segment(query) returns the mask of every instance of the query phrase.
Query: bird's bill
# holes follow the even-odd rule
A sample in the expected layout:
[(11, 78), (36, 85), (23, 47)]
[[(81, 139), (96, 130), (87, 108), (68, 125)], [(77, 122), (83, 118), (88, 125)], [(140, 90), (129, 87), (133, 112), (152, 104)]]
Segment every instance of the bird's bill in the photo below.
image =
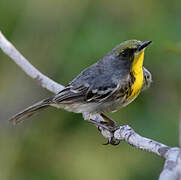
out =
[(144, 49), (150, 44), (153, 42), (150, 40), (149, 41), (145, 41), (140, 43), (137, 50), (139, 52)]

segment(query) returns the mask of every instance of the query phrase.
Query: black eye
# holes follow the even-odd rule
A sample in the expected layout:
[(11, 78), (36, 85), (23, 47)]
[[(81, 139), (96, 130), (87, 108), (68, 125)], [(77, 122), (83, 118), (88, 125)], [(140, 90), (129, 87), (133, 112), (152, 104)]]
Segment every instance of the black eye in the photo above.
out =
[(130, 56), (132, 52), (132, 50), (130, 49), (127, 49), (123, 50), (120, 54), (120, 56), (125, 58)]
[(120, 53), (119, 57), (120, 56), (124, 58), (129, 58), (133, 56), (134, 56), (135, 49), (131, 49), (129, 48), (124, 50)]
[(127, 57), (128, 55), (128, 51), (125, 50), (121, 52), (121, 56), (123, 57)]

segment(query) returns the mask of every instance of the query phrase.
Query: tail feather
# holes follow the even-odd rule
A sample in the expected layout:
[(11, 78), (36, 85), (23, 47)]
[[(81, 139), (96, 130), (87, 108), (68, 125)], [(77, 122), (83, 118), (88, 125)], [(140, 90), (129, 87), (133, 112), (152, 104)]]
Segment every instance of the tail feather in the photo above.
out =
[(27, 108), (15, 115), (11, 118), (8, 120), (10, 121), (15, 125), (24, 121), (24, 119), (28, 118), (37, 113), (40, 111), (44, 110), (45, 109), (50, 106), (50, 101), (49, 103), (48, 99), (41, 101)]

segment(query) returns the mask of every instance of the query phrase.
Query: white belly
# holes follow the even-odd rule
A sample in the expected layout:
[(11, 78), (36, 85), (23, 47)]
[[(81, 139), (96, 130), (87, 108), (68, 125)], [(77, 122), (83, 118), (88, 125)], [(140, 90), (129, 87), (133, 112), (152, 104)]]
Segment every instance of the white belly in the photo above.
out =
[(109, 102), (93, 103), (82, 103), (66, 104), (52, 104), (50, 105), (57, 108), (61, 108), (71, 112), (80, 113), (88, 112), (92, 113), (107, 112), (111, 112), (120, 109), (120, 108), (125, 106), (130, 103), (128, 102), (124, 102), (123, 104), (123, 99), (119, 99), (115, 101), (114, 100), (114, 104), (113, 102)]

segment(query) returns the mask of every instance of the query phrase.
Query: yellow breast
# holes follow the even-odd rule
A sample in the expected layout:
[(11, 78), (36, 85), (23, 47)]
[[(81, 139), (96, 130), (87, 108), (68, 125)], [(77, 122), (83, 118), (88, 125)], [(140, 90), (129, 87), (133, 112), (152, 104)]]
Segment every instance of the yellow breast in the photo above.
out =
[(144, 51), (141, 51), (139, 54), (135, 55), (131, 68), (131, 72), (133, 75), (135, 79), (135, 80), (131, 88), (132, 90), (132, 94), (131, 92), (130, 98), (133, 99), (137, 97), (140, 92), (142, 88), (143, 82), (143, 65), (144, 55)]

